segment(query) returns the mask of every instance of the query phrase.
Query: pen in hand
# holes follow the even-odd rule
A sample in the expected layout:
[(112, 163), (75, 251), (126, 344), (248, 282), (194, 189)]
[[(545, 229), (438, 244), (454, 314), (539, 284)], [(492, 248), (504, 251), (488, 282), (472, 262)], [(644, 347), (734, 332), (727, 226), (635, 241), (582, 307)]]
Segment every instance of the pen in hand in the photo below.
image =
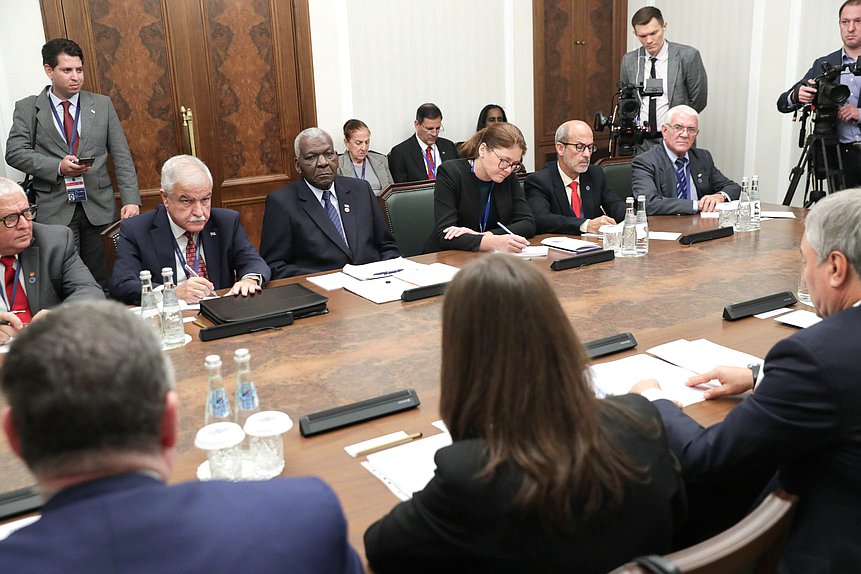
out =
[(503, 224), (501, 222), (497, 222), (498, 226), (502, 229), (509, 235), (511, 235), (513, 236), (517, 234), (515, 234)]
[[(200, 278), (199, 274), (194, 271), (187, 263), (184, 267), (184, 270), (185, 268), (187, 274), (191, 277), (195, 277)], [(209, 293), (211, 296), (218, 297), (217, 293), (213, 290), (211, 289), (210, 288)]]

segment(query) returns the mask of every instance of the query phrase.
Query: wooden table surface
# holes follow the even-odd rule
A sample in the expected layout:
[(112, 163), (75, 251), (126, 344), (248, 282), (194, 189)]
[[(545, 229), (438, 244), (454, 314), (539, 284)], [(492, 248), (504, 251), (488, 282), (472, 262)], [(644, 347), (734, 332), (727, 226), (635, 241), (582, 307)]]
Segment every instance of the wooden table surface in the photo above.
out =
[[(202, 424), (207, 381), (203, 364), (205, 355), (221, 354), (227, 391), (235, 390), (233, 351), (243, 346), (250, 350), (252, 370), (263, 408), (288, 412), (297, 425), (285, 437), (286, 476), (318, 475), (334, 487), (348, 516), (350, 541), (363, 557), (363, 531), (398, 502), (385, 486), (343, 451), (344, 446), (395, 431), (422, 432), (427, 436), (438, 432), (430, 423), (438, 419), (440, 344), (442, 297), (407, 303), (374, 304), (344, 290), (326, 292), (300, 277), (275, 284), (298, 281), (330, 297), (328, 315), (300, 319), (286, 328), (203, 343), (197, 337), (198, 328), (189, 323), (185, 327), (194, 339), (188, 346), (168, 352), (176, 369), (181, 409), (179, 446), (173, 481), (191, 480), (206, 454), (193, 448), (193, 436)], [(763, 358), (773, 344), (796, 331), (775, 321), (750, 318), (730, 323), (721, 318), (723, 306), (778, 292), (796, 290), (800, 266), (801, 210), (794, 210), (799, 219), (776, 219), (763, 222), (761, 230), (689, 246), (673, 241), (652, 241), (648, 257), (615, 260), (590, 267), (552, 272), (549, 261), (567, 256), (552, 249), (548, 257), (531, 260), (546, 273), (583, 342), (627, 331), (634, 333), (639, 348), (600, 360), (614, 360), (678, 338), (704, 338)], [(311, 438), (302, 438), (298, 431), (299, 416), (406, 388), (415, 388), (423, 404), (418, 409)], [(32, 485), (35, 481), (2, 440), (0, 446), (0, 494)], [(650, 218), (650, 230), (688, 233), (716, 227), (717, 220), (690, 216), (657, 216)], [(728, 399), (693, 405), (685, 410), (706, 426), (721, 420), (738, 399)], [(461, 267), (479, 254), (461, 252), (445, 252), (417, 257), (422, 263), (442, 262)], [(790, 210), (781, 206), (766, 206), (774, 210)]]

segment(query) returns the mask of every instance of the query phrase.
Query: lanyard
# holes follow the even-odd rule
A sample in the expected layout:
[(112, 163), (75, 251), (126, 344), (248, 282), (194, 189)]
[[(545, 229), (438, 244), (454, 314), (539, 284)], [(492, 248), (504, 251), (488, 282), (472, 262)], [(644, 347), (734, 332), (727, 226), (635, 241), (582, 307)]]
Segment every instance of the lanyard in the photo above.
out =
[[(490, 186), (488, 192), (488, 196), (483, 215), (479, 220), (479, 226), (480, 232), (484, 233), (487, 227), (487, 223), (489, 218), (490, 212), (492, 194), (495, 182), (491, 179)], [(474, 174), (474, 161), (470, 161), (471, 171)]]
[[(437, 171), (435, 159), (435, 155), (432, 145), (430, 154), (424, 153), (422, 155), (425, 162), (427, 166), (433, 173), (435, 178)], [(430, 159), (428, 155), (432, 156)]]
[[(183, 265), (184, 270), (189, 269), (193, 270), (194, 274), (198, 275), (199, 270), (200, 250), (200, 245), (195, 242), (195, 254), (193, 266), (189, 266), (184, 254), (181, 250), (175, 237), (174, 239), (175, 252), (179, 260)], [(198, 241), (200, 238), (199, 233), (198, 235)], [(187, 271), (185, 275), (188, 275)]]
[(350, 158), (350, 163), (353, 169), (353, 170), (355, 177), (363, 180), (365, 179), (366, 167), (367, 160), (365, 157), (362, 164), (362, 169), (361, 176), (360, 178), (356, 170), (354, 162)]
[[(68, 154), (73, 156), (74, 143), (77, 137), (78, 126), (79, 122), (81, 106), (80, 105), (80, 96), (76, 108), (71, 140), (67, 142), (68, 146)], [(63, 127), (63, 134), (65, 140), (65, 132), (64, 123), (60, 118), (54, 105), (51, 105), (51, 109), (54, 117), (58, 125), (59, 126)]]
[(7, 300), (7, 295), (5, 287), (2, 291), (0, 295), (6, 305), (8, 311), (12, 312), (14, 304), (16, 299), (18, 287), (21, 279), (22, 269), (20, 263), (16, 261), (17, 267), (13, 262), (13, 269), (15, 269), (14, 279), (13, 284), (11, 297)]

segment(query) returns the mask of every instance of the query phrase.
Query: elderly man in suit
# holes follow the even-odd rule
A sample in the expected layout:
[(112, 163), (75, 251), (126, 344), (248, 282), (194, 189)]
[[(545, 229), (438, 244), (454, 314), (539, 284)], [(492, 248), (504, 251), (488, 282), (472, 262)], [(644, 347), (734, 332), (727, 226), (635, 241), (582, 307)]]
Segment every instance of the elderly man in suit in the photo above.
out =
[[(82, 50), (74, 41), (60, 38), (48, 41), (42, 49), (44, 69), (52, 84), (39, 94), (16, 102), (5, 158), (10, 166), (34, 176), (33, 187), (39, 207), (38, 222), (65, 225), (72, 229), (83, 261), (102, 285), (108, 280), (108, 270), (99, 235), (102, 230), (120, 217), (124, 219), (139, 214), (140, 198), (136, 173), (125, 135), (112, 102), (108, 97), (82, 90), (84, 75)], [(112, 158), (122, 206), (118, 214), (107, 166), (108, 153)]]
[(318, 128), (308, 128), (297, 135), (294, 144), (296, 170), (302, 177), (289, 185), (270, 194), (266, 199), (261, 242), (261, 254), (270, 267), (274, 279), (342, 268), (345, 264), (362, 264), (399, 257), (399, 251), (384, 219), (377, 199), (366, 180), (336, 176), (338, 157), (329, 134)]
[(442, 112), (434, 103), (425, 103), (417, 109), (414, 125), (416, 134), (393, 147), (388, 156), (389, 168), (395, 183), (429, 180), (434, 180), (439, 166), (442, 162), (458, 158), (458, 153), (454, 143), (444, 138), (438, 137), (442, 129)]
[(2, 425), (12, 450), (21, 457), (33, 473), (46, 500), (40, 520), (11, 534), (0, 546), (0, 572), (38, 572), (42, 574), (83, 571), (90, 574), (284, 572), (350, 574), (363, 572), (360, 560), (347, 541), (347, 525), (337, 497), (325, 483), (314, 477), (290, 478), (235, 483), (218, 480), (169, 485), (179, 433), (179, 410), (173, 369), (151, 329), (119, 303), (101, 301), (67, 304), (31, 326), (14, 342), (0, 372), (0, 384), (8, 404), (2, 414)]
[(715, 211), (717, 203), (738, 199), (741, 190), (738, 184), (724, 176), (715, 165), (710, 152), (701, 148), (692, 148), (698, 132), (699, 114), (689, 106), (675, 106), (668, 114), (668, 121), (662, 126), (663, 144), (637, 156), (632, 163), (632, 186), (634, 196), (645, 195), (647, 213), (651, 215), (680, 214), (690, 214), (699, 211)]
[(579, 120), (573, 120), (561, 124), (555, 133), (556, 161), (548, 162), (543, 169), (528, 176), (524, 184), (526, 196), (534, 215), (538, 234), (557, 233), (580, 235), (585, 232), (597, 233), (602, 225), (613, 224), (624, 219), (626, 205), (613, 190), (608, 189), (602, 168), (590, 165), (591, 157), (596, 148), (592, 131), (589, 125)]
[(686, 45), (665, 41), (664, 36), (667, 25), (659, 8), (647, 6), (636, 11), (632, 18), (633, 30), (642, 47), (627, 53), (623, 57), (620, 70), (621, 83), (642, 86), (650, 79), (657, 79), (662, 85), (662, 95), (642, 98), (640, 116), (646, 127), (645, 140), (637, 149), (641, 152), (659, 144), (661, 137), (660, 127), (666, 122), (668, 109), (680, 105), (688, 105), (700, 113), (707, 105), (707, 75), (698, 50)]
[(32, 222), (37, 212), (36, 206), (29, 205), (25, 193), (17, 183), (5, 178), (0, 178), (0, 267), (4, 281), (1, 298), (0, 319), (9, 323), (0, 326), (0, 344), (15, 336), (33, 319), (44, 315), (47, 310), (67, 300), (86, 299), (104, 299), (104, 294), (80, 258), (75, 247), (71, 230), (62, 226), (40, 224)]
[(781, 573), (861, 572), (861, 489), (857, 488), (861, 465), (861, 366), (857, 358), (861, 352), (861, 233), (861, 188), (833, 194), (816, 203), (804, 220), (805, 232), (801, 240), (803, 271), (816, 311), (824, 320), (777, 343), (767, 354), (762, 370), (722, 366), (687, 381), (691, 387), (715, 379), (722, 385), (706, 392), (707, 400), (752, 391), (721, 423), (704, 429), (668, 400), (662, 400), (657, 381), (643, 381), (633, 388), (653, 400), (663, 419), (670, 446), (680, 459), (687, 481), (712, 489), (724, 481), (744, 478), (751, 473), (776, 468), (779, 486), (799, 496), (780, 566)]
[(110, 296), (127, 303), (139, 305), (141, 292), (140, 271), (146, 269), (152, 272), (155, 285), (161, 283), (161, 268), (173, 268), (178, 297), (189, 303), (196, 303), (216, 289), (230, 288), (228, 295), (248, 295), (260, 290), (270, 277), (269, 269), (248, 238), (236, 211), (211, 207), (213, 180), (208, 167), (196, 157), (181, 154), (166, 161), (161, 171), (161, 195), (163, 204), (153, 211), (121, 222), (117, 247), (117, 256), (110, 284)]

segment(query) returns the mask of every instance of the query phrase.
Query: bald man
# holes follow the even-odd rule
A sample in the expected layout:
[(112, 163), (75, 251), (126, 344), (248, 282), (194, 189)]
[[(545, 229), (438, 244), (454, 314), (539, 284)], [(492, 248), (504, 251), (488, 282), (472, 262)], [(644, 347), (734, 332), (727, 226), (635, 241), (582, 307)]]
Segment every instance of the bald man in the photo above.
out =
[(624, 219), (625, 203), (615, 191), (608, 189), (605, 176), (601, 168), (590, 165), (592, 153), (596, 150), (593, 134), (589, 125), (582, 121), (572, 120), (559, 125), (555, 135), (555, 145), (558, 160), (549, 162), (540, 170), (528, 176), (525, 181), (525, 194), (535, 217), (538, 234), (555, 233), (579, 235), (585, 232), (596, 233), (602, 225), (615, 223)]

